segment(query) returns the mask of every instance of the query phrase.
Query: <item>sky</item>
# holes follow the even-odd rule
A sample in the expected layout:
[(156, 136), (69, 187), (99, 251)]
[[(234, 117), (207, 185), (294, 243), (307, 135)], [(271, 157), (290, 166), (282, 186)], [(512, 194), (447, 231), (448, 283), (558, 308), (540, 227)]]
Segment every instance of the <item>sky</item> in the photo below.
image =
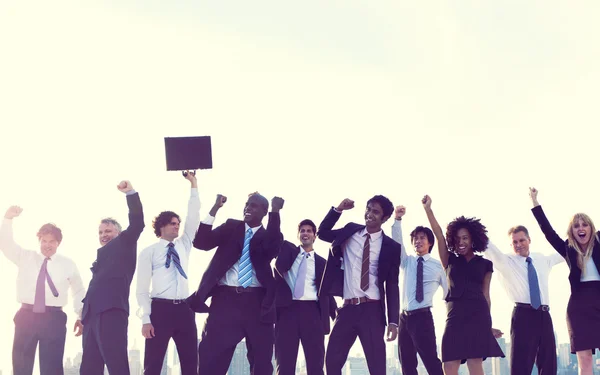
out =
[[(75, 260), (86, 285), (91, 277), (90, 267), (98, 247), (97, 228), (99, 219), (108, 215), (127, 223), (126, 199), (115, 189), (118, 181), (129, 179), (144, 203), (146, 228), (138, 244), (139, 250), (155, 242), (150, 222), (162, 209), (185, 213), (189, 184), (177, 172), (165, 172), (164, 137), (211, 135), (214, 167), (198, 174), (202, 218), (207, 214), (218, 192), (230, 198), (217, 216), (217, 224), (229, 217), (240, 218), (247, 193), (258, 191), (267, 197), (283, 196), (282, 230), (287, 240), (294, 240), (297, 222), (308, 217), (319, 223), (329, 208), (347, 197), (356, 200), (356, 208), (344, 214), (338, 224), (363, 221), (363, 209), (369, 197), (380, 193), (407, 207), (404, 230), (427, 223), (420, 201), (425, 193), (432, 197), (434, 211), (443, 227), (457, 215), (476, 216), (488, 227), (491, 240), (506, 252), (510, 251), (506, 230), (519, 223), (530, 228), (533, 251), (553, 253), (530, 213), (528, 186), (539, 188), (539, 199), (557, 232), (564, 235), (571, 215), (579, 211), (600, 219), (598, 199), (592, 191), (597, 181), (595, 170), (600, 74), (600, 30), (597, 22), (600, 5), (595, 1), (566, 2), (468, 1), (458, 3), (393, 1), (220, 2), (144, 1), (6, 0), (0, 3), (0, 177), (0, 211), (16, 203), (25, 209), (14, 225), (16, 242), (29, 249), (39, 249), (34, 233), (45, 222), (53, 222), (63, 229), (64, 239), (59, 251)], [(551, 274), (551, 312), (559, 342), (568, 342), (565, 317), (569, 291), (566, 265), (561, 264)], [(0, 311), (0, 331), (12, 332), (16, 301), (16, 266), (0, 256), (0, 278), (5, 286), (4, 304)], [(494, 326), (509, 334), (511, 306), (497, 279), (492, 278), (492, 314)], [(190, 263), (190, 286), (197, 285), (213, 253), (194, 251)], [(0, 369), (9, 371), (12, 333), (0, 337)], [(129, 344), (142, 348), (141, 321), (131, 313)], [(433, 310), (439, 339), (444, 329), (445, 308), (439, 292)], [(67, 336), (65, 359), (80, 350), (81, 339)], [(328, 245), (319, 241), (315, 247), (325, 257)], [(206, 316), (197, 316), (199, 328)], [(383, 229), (391, 235), (388, 221)], [(132, 298), (132, 313), (138, 306)]]

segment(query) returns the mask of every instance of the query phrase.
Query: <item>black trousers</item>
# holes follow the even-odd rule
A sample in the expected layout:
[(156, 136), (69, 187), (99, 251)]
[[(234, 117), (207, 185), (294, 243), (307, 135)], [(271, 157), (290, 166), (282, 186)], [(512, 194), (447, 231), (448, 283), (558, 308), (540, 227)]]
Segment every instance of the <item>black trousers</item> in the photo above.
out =
[(363, 348), (370, 375), (386, 375), (386, 355), (384, 338), (385, 324), (383, 318), (382, 307), (380, 301), (374, 301), (355, 305), (348, 305), (339, 309), (327, 346), (325, 363), (328, 375), (340, 375), (352, 346), (358, 337)]
[(277, 321), (275, 325), (275, 345), (276, 371), (276, 375), (294, 375), (296, 372), (296, 366), (299, 344), (301, 341), (305, 357), (308, 375), (323, 375), (325, 350), (324, 343), (324, 336), (323, 326), (318, 305), (316, 301), (293, 301), (291, 305), (287, 307), (278, 308), (277, 313)]
[(552, 320), (549, 312), (545, 311), (535, 310), (524, 307), (514, 307), (511, 322), (511, 357), (510, 362), (511, 374), (531, 374), (535, 361), (540, 375), (557, 375), (557, 363), (555, 339)]
[(33, 371), (36, 349), (39, 342), (39, 366), (41, 375), (63, 375), (63, 361), (66, 333), (66, 327), (67, 315), (62, 311), (47, 311), (44, 313), (35, 313), (31, 310), (20, 308), (14, 317), (15, 329), (12, 353), (13, 375), (32, 375)]
[(398, 353), (403, 375), (418, 375), (417, 367), (418, 365), (417, 352), (421, 358), (428, 374), (433, 375), (443, 375), (442, 364), (437, 354), (436, 339), (433, 317), (430, 309), (414, 312), (402, 313), (400, 317), (398, 339)]
[(111, 375), (130, 375), (128, 359), (127, 342), (128, 315), (126, 311), (119, 309), (111, 309), (100, 313), (89, 315), (86, 319), (84, 326), (82, 343), (83, 347), (83, 355), (80, 370), (80, 375), (103, 375), (105, 365)]
[(274, 333), (273, 324), (261, 322), (261, 304), (265, 294), (265, 288), (258, 288), (254, 291), (239, 293), (223, 287), (217, 287), (213, 295), (209, 313), (202, 334), (198, 349), (199, 361), (199, 375), (225, 375), (228, 369), (237, 344), (245, 337), (247, 346), (250, 371), (251, 375), (272, 375), (273, 371), (272, 359), (273, 355)]
[(155, 337), (145, 340), (144, 367), (144, 375), (160, 375), (162, 370), (164, 359), (170, 339), (173, 338), (178, 353), (182, 375), (197, 375), (198, 371), (197, 340), (197, 330), (195, 320), (195, 313), (190, 309), (186, 303), (175, 304), (166, 302), (161, 302), (153, 301), (151, 305), (151, 322), (154, 328)]

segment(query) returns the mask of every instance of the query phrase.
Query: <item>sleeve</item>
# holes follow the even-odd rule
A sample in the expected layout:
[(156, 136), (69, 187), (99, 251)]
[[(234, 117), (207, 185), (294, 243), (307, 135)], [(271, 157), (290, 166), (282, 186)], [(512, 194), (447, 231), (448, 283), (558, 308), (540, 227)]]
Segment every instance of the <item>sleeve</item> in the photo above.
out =
[(2, 225), (0, 227), (0, 249), (9, 260), (18, 266), (19, 266), (25, 254), (30, 251), (22, 249), (14, 240), (13, 237), (13, 231), (12, 224), (13, 220), (9, 219), (3, 219)]
[(508, 268), (509, 256), (496, 247), (490, 240), (486, 249), (483, 253), (484, 256), (487, 260), (492, 262), (494, 266), (498, 268), (501, 273)]
[(394, 218), (394, 223), (392, 226), (392, 239), (401, 245), (400, 264), (401, 268), (406, 266), (407, 257), (408, 257), (405, 246), (403, 241), (403, 237), (401, 225), (401, 220), (395, 220)]
[(484, 270), (484, 274), (486, 274), (489, 272), (494, 272), (493, 262), (490, 261), (486, 259), (482, 259), (485, 261)]
[(556, 265), (565, 261), (565, 259), (562, 255), (558, 253), (555, 253), (551, 255), (546, 257), (549, 267), (552, 267)]
[(190, 197), (188, 203), (188, 208), (187, 215), (185, 221), (183, 234), (180, 238), (183, 243), (184, 247), (187, 252), (190, 252), (195, 235), (200, 223), (200, 201), (197, 188), (191, 188)]
[(336, 230), (333, 230), (333, 227), (339, 219), (341, 215), (341, 213), (337, 211), (332, 207), (329, 211), (326, 216), (320, 224), (317, 232), (318, 238), (325, 242), (332, 243), (335, 239), (340, 229)]
[(439, 282), (442, 289), (443, 294), (442, 298), (445, 300), (447, 296), (448, 292), (448, 285), (447, 276), (443, 269), (443, 265), (442, 267), (440, 262), (440, 278)]
[(150, 317), (151, 311), (151, 302), (150, 291), (152, 271), (152, 256), (151, 247), (143, 250), (138, 257), (137, 274), (136, 297), (140, 310), (138, 310), (138, 315), (141, 319), (143, 324), (151, 323)]
[[(141, 201), (138, 193), (132, 194), (126, 194), (127, 203), (129, 208), (129, 225), (120, 235), (125, 242), (132, 244), (136, 242), (139, 238), (145, 226), (144, 221), (143, 210)], [(133, 247), (134, 252), (136, 247)]]
[(399, 282), (400, 256), (400, 249), (398, 249), (398, 255), (393, 258), (395, 264), (390, 267), (390, 271), (386, 281), (386, 291), (388, 324), (392, 324), (399, 325), (399, 313), (400, 309), (399, 296)]
[(551, 245), (562, 257), (566, 257), (567, 253), (566, 243), (560, 237), (554, 230), (548, 220), (543, 210), (541, 205), (532, 208), (532, 212), (547, 240)]
[(78, 320), (82, 320), (83, 299), (85, 298), (86, 290), (84, 286), (83, 282), (78, 269), (75, 262), (71, 261), (72, 266), (72, 270), (71, 275), (68, 279), (71, 291), (71, 295), (73, 302), (73, 308)]
[(267, 236), (265, 242), (263, 243), (263, 247), (266, 252), (266, 255), (271, 259), (276, 258), (280, 250), (280, 248), (283, 243), (283, 236), (280, 229), (280, 214), (275, 212), (270, 212), (268, 215), (268, 222), (266, 230)]
[[(225, 223), (214, 229), (211, 220), (206, 221), (201, 222), (193, 240), (193, 246), (200, 250), (211, 250), (218, 246), (222, 243), (224, 237), (231, 233), (227, 228), (229, 220)], [(209, 216), (213, 220), (214, 222), (214, 217)]]

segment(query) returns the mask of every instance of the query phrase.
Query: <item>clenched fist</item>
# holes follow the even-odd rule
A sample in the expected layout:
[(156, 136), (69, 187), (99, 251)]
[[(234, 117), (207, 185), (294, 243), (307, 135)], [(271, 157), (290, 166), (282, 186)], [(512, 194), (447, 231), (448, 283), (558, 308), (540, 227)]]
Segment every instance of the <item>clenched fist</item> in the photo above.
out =
[(5, 214), (5, 218), (8, 219), (12, 219), (19, 216), (23, 210), (21, 207), (17, 206), (13, 206), (9, 207)]

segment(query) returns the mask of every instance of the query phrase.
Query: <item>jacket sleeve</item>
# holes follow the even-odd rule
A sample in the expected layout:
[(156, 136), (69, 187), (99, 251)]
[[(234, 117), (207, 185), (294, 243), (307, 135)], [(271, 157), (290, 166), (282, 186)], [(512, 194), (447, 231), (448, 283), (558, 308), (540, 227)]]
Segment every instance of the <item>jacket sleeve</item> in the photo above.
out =
[(231, 233), (226, 229), (230, 225), (230, 219), (227, 222), (214, 229), (212, 224), (200, 223), (198, 230), (195, 235), (193, 242), (194, 247), (200, 250), (211, 250), (218, 246), (222, 244), (224, 237)]
[(399, 323), (399, 311), (400, 307), (399, 302), (399, 285), (400, 253), (400, 247), (401, 245), (394, 242), (393, 255), (393, 263), (390, 268), (386, 281), (386, 292), (388, 324), (392, 323), (398, 325)]
[(275, 265), (275, 269), (278, 274), (282, 277), (289, 271), (293, 264), (295, 259), (291, 255), (292, 250), (295, 249), (295, 245), (288, 241), (283, 241), (283, 242), (276, 260)]
[[(129, 209), (129, 225), (120, 235), (123, 241), (129, 244), (133, 244), (137, 242), (145, 226), (144, 222), (143, 209), (141, 201), (138, 192), (126, 196), (127, 202)], [(136, 251), (135, 247), (132, 248)]]
[(283, 243), (283, 236), (280, 230), (280, 214), (278, 213), (271, 212), (267, 215), (269, 215), (268, 224), (266, 230), (266, 237), (263, 243), (263, 247), (266, 256), (267, 256), (271, 259), (275, 258), (278, 254)]
[(332, 229), (340, 217), (342, 213), (335, 211), (332, 207), (327, 214), (323, 220), (320, 224), (317, 232), (318, 238), (325, 242), (332, 243), (341, 229), (334, 230)]
[(567, 245), (554, 230), (548, 220), (543, 210), (541, 205), (532, 208), (532, 212), (547, 240), (556, 251), (564, 258), (566, 257), (567, 253)]

